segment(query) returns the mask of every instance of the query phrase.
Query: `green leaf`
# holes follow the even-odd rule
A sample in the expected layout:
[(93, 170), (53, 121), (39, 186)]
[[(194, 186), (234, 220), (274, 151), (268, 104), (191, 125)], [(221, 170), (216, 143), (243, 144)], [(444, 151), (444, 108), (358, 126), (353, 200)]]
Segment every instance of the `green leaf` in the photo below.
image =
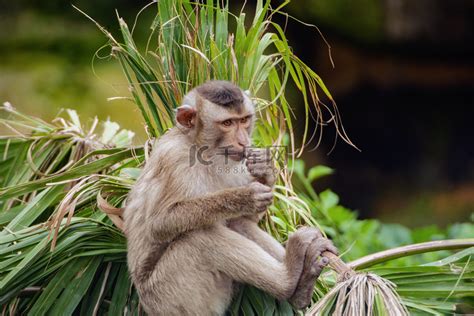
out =
[(29, 311), (28, 315), (45, 315), (50, 308), (56, 303), (56, 300), (59, 295), (69, 284), (74, 277), (74, 276), (78, 274), (82, 267), (82, 264), (90, 261), (86, 258), (82, 258), (76, 261), (73, 261), (68, 264), (61, 270), (57, 273), (54, 276), (44, 289), (42, 291), (39, 297)]
[[(4, 276), (2, 278), (0, 281), (0, 294), (8, 283), (12, 281), (15, 277), (23, 272), (31, 266), (34, 262), (39, 253), (45, 250), (46, 247), (49, 243), (47, 239), (43, 239), (33, 247), (34, 248), (29, 251), (17, 265)], [(0, 298), (0, 303), (2, 300)]]
[(111, 153), (105, 157), (85, 164), (74, 167), (63, 173), (45, 178), (40, 179), (10, 187), (0, 189), (0, 194), (3, 199), (12, 197), (31, 192), (52, 182), (57, 182), (76, 179), (82, 176), (87, 176), (108, 168), (119, 162), (121, 162), (126, 159), (142, 153), (142, 149), (127, 149), (116, 152), (118, 150), (106, 150), (96, 151), (90, 154), (92, 156), (95, 154), (104, 154)]
[[(59, 196), (65, 188), (62, 184), (57, 186), (49, 187), (44, 190), (25, 206), (21, 212), (13, 219), (9, 223), (6, 228), (11, 231), (15, 231), (27, 227), (31, 224), (49, 207), (54, 206), (53, 202), (57, 202)], [(2, 231), (0, 235), (6, 233), (6, 231)]]
[(133, 179), (135, 180), (138, 179), (138, 178), (141, 173), (141, 169), (139, 168), (124, 168), (120, 169), (120, 173), (119, 176), (122, 177)]
[(128, 298), (131, 286), (131, 285), (128, 273), (128, 269), (126, 264), (122, 264), (119, 271), (115, 285), (113, 291), (113, 295), (111, 301), (111, 305), (109, 311), (109, 315), (121, 315), (125, 314), (125, 307), (127, 303)]
[(380, 240), (382, 241), (386, 248), (394, 248), (402, 245), (406, 245), (412, 243), (411, 232), (408, 228), (398, 224), (383, 224), (380, 229), (379, 236)]
[(427, 263), (423, 265), (425, 266), (443, 266), (459, 261), (464, 258), (470, 256), (468, 257), (474, 256), (474, 247), (472, 247), (460, 251), (454, 254), (444, 258), (435, 262)]
[(339, 203), (339, 197), (335, 193), (328, 189), (319, 194), (321, 201), (322, 208), (326, 211), (335, 206)]
[(3, 225), (8, 223), (13, 219), (24, 209), (25, 205), (19, 205), (14, 207), (13, 207), (6, 211), (2, 212), (0, 212), (0, 225)]
[(280, 218), (276, 216), (271, 216), (272, 221), (274, 222), (282, 228), (282, 229), (287, 230), (287, 224)]
[(79, 264), (81, 267), (72, 280), (64, 290), (57, 300), (55, 302), (50, 312), (53, 315), (72, 315), (75, 309), (83, 298), (87, 291), (102, 260), (100, 257), (94, 257), (87, 260), (81, 265)]
[(319, 165), (309, 169), (307, 179), (308, 177), (308, 181), (312, 182), (322, 177), (333, 174), (334, 173), (334, 169), (332, 169), (326, 166), (320, 165)]

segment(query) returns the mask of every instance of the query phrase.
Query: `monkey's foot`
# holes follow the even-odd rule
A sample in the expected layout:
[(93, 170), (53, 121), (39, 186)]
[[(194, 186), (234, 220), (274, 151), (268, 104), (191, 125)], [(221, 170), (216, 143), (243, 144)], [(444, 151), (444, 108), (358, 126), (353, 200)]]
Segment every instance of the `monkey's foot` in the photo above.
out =
[(313, 292), (315, 282), (320, 275), (322, 271), (329, 263), (329, 259), (321, 255), (323, 252), (328, 251), (336, 254), (338, 253), (337, 248), (333, 245), (331, 241), (323, 237), (319, 237), (312, 242), (307, 249), (302, 273), (295, 291), (289, 301), (295, 308), (302, 309), (310, 304)]
[(285, 247), (286, 249), (285, 261), (287, 261), (287, 265), (293, 267), (297, 267), (293, 270), (294, 276), (298, 281), (304, 268), (304, 263), (307, 251), (312, 242), (317, 239), (321, 237), (321, 233), (318, 229), (311, 227), (302, 227), (295, 232), (289, 235), (289, 237)]
[(317, 229), (313, 227), (302, 227), (295, 232), (290, 235), (286, 245), (287, 252), (290, 250), (294, 250), (301, 261), (305, 260), (306, 254), (309, 247), (314, 241), (322, 237), (321, 232)]

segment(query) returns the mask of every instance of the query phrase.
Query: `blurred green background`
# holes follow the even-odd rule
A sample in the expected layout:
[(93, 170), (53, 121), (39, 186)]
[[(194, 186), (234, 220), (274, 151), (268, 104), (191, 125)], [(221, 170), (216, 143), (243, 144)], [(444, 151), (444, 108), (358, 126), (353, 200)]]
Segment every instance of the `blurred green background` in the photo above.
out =
[[(459, 221), (471, 221), (474, 210), (474, 125), (472, 121), (474, 114), (474, 70), (473, 57), (474, 2), (467, 0), (449, 2), (441, 0), (294, 0), (285, 9), (293, 18), (281, 15), (274, 19), (285, 27), (293, 47), (303, 60), (312, 66), (323, 79), (337, 101), (346, 130), (361, 152), (340, 141), (332, 151), (335, 138), (334, 130), (327, 128), (321, 146), (305, 154), (308, 164), (324, 164), (337, 170), (334, 175), (317, 183), (318, 191), (329, 187), (340, 195), (342, 204), (357, 210), (363, 218), (372, 217), (413, 227), (430, 224), (444, 225)], [(30, 0), (0, 1), (0, 101), (7, 101), (20, 110), (48, 120), (52, 119), (64, 108), (75, 108), (86, 122), (97, 116), (102, 120), (109, 119), (136, 133), (135, 143), (143, 143), (146, 139), (141, 117), (134, 105), (117, 97), (129, 96), (119, 65), (109, 57), (110, 52), (100, 48), (107, 42), (95, 25), (74, 9), (69, 1), (56, 0), (39, 2)], [(94, 1), (81, 0), (71, 2), (112, 32), (118, 32), (115, 9), (132, 25), (136, 15), (148, 1)], [(142, 43), (146, 40), (151, 18), (154, 12), (152, 7), (139, 16), (135, 34)], [(296, 19), (318, 26), (330, 45), (335, 67), (331, 65), (328, 46), (314, 27), (298, 23)], [(288, 91), (292, 103), (297, 110), (299, 101), (294, 92)], [(231, 7), (240, 8), (244, 1), (231, 1)], [(247, 1), (246, 7), (251, 12), (252, 3)], [(9, 132), (2, 126), (1, 134)]]

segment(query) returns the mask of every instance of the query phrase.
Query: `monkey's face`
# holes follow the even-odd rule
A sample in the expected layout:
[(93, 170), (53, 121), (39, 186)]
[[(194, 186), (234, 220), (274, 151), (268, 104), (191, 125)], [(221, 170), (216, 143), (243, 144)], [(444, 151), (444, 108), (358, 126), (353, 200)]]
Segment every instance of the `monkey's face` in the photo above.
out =
[(229, 108), (214, 104), (208, 101), (204, 102), (204, 106), (199, 116), (200, 121), (202, 125), (199, 135), (200, 140), (209, 147), (209, 153), (216, 155), (223, 155), (234, 161), (239, 161), (243, 159), (245, 154), (245, 149), (251, 145), (251, 136), (253, 128), (255, 115), (254, 111), (254, 107), (250, 100), (245, 100), (250, 102), (244, 102), (238, 106)]
[(177, 109), (177, 121), (181, 127), (185, 127), (187, 132), (193, 143), (206, 148), (203, 152), (207, 157), (212, 157), (218, 155), (225, 156), (234, 161), (239, 161), (243, 159), (245, 154), (245, 149), (251, 145), (251, 136), (254, 124), (255, 112), (255, 108), (253, 103), (249, 96), (236, 86), (229, 82), (223, 81), (211, 81), (192, 90), (184, 99), (185, 104)]
[(219, 130), (221, 135), (215, 141), (215, 146), (219, 153), (226, 155), (231, 159), (235, 161), (239, 161), (243, 159), (245, 154), (245, 149), (251, 145), (251, 138), (253, 114), (243, 113), (244, 114), (226, 117), (222, 120), (214, 122), (215, 126)]

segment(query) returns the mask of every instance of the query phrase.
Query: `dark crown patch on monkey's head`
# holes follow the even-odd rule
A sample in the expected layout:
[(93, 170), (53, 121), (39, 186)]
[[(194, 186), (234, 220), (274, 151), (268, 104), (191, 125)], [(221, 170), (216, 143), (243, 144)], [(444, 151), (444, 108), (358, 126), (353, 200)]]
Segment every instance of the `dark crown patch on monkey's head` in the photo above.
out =
[(228, 107), (236, 108), (242, 105), (244, 100), (241, 89), (237, 86), (230, 82), (226, 81), (221, 81), (216, 80), (207, 82), (200, 86), (196, 89), (200, 96), (201, 96), (209, 101), (221, 106)]

